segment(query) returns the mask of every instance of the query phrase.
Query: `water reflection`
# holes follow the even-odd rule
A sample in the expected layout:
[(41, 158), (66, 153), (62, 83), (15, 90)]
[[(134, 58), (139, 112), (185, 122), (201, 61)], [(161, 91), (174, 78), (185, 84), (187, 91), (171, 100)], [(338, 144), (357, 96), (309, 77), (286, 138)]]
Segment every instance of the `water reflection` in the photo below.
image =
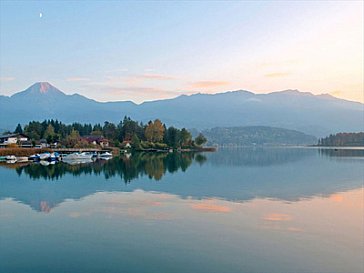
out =
[[(363, 182), (363, 159), (357, 151), (334, 151), (313, 149), (273, 148), (255, 148), (249, 149), (221, 150), (215, 153), (199, 154), (188, 153), (160, 154), (141, 153), (130, 156), (124, 156), (106, 161), (98, 161), (88, 164), (71, 165), (63, 163), (46, 166), (32, 164), (19, 166), (15, 165), (4, 165), (8, 168), (0, 168), (0, 199), (11, 198), (28, 205), (38, 211), (48, 212), (63, 202), (68, 199), (80, 199), (98, 192), (130, 192), (140, 189), (147, 191), (155, 191), (178, 195), (182, 198), (202, 199), (207, 198), (217, 198), (237, 202), (243, 202), (259, 198), (279, 199), (291, 202), (316, 196), (329, 196), (339, 191), (346, 191), (360, 187)], [(206, 205), (205, 209), (214, 208)]]
[(256, 273), (363, 272), (363, 227), (362, 223), (363, 207), (363, 157), (354, 152), (323, 151), (315, 149), (290, 149), (265, 148), (255, 149), (221, 150), (215, 153), (201, 154), (137, 154), (89, 164), (70, 165), (61, 163), (47, 166), (36, 165), (6, 165), (0, 168), (0, 272), (24, 273), (63, 272), (146, 272)]
[(2, 200), (0, 215), (0, 255), (2, 259), (0, 266), (0, 272), (28, 273), (65, 272), (132, 272), (144, 273), (153, 272), (248, 273), (288, 273), (329, 272), (334, 273), (363, 272), (363, 259), (362, 190), (358, 190), (336, 193), (341, 198), (333, 197), (325, 198), (321, 197), (290, 203), (275, 200), (259, 199), (244, 203), (240, 203), (217, 199), (183, 199), (176, 195), (138, 190), (128, 193), (117, 192), (109, 193), (101, 192), (86, 197), (81, 201), (68, 200), (51, 213), (46, 215), (31, 211), (12, 200)]
[(245, 148), (226, 148), (222, 149), (217, 153), (211, 154), (209, 157), (209, 162), (214, 165), (237, 166), (266, 166), (279, 165), (286, 164), (290, 162), (296, 162), (304, 159), (311, 156), (317, 152), (310, 149), (302, 148), (278, 148), (270, 147), (272, 148), (256, 147), (247, 147)]
[(97, 160), (97, 161), (84, 164), (71, 164), (60, 162), (54, 165), (44, 166), (40, 164), (30, 164), (17, 167), (16, 171), (20, 177), (23, 173), (33, 179), (61, 179), (65, 174), (69, 173), (75, 176), (79, 176), (83, 174), (90, 174), (99, 175), (103, 174), (106, 179), (116, 176), (120, 177), (125, 183), (129, 183), (133, 180), (137, 179), (146, 175), (151, 179), (153, 179), (157, 181), (162, 179), (166, 172), (171, 173), (179, 171), (185, 172), (194, 160), (201, 165), (206, 161), (206, 157), (202, 154), (188, 153), (137, 153), (131, 156), (127, 155), (107, 160)]
[(333, 148), (331, 149), (320, 149), (318, 150), (319, 152), (322, 156), (338, 158), (364, 158), (364, 149), (337, 149)]

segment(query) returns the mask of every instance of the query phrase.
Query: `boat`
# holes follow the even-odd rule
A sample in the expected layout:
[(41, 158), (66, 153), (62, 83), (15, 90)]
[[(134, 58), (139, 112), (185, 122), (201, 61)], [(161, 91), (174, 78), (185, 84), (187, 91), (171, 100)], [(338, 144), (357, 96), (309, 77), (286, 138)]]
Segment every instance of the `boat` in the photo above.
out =
[(6, 161), (14, 161), (15, 160), (16, 162), (16, 156), (14, 155), (8, 155), (4, 158), (6, 158)]
[(54, 153), (51, 153), (48, 159), (48, 161), (52, 161), (50, 162), (57, 161), (59, 158), (59, 154), (56, 152), (52, 152)]
[(20, 163), (24, 162), (28, 162), (28, 157), (16, 157), (17, 162)]
[(29, 155), (28, 160), (33, 161), (40, 161), (40, 155), (39, 154), (35, 154), (30, 156)]
[(39, 154), (39, 159), (42, 160), (48, 160), (50, 158), (51, 154), (48, 152), (44, 152), (46, 153)]
[(0, 156), (0, 162), (5, 162), (6, 160), (6, 156)]
[(108, 152), (105, 152), (99, 155), (100, 160), (101, 159), (107, 160), (112, 158), (112, 154)]
[(90, 159), (94, 156), (93, 155), (92, 153), (82, 152), (75, 152), (77, 153), (67, 154), (69, 155), (64, 155), (62, 158), (62, 160), (75, 160), (86, 159)]

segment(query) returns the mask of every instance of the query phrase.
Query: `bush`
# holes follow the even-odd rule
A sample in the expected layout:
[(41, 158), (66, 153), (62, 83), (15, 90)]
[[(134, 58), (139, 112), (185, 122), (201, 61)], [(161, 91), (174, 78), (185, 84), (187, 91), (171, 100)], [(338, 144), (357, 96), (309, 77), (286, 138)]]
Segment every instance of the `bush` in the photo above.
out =
[(157, 143), (159, 142), (155, 143), (155, 148), (158, 149), (167, 149), (168, 147), (168, 145), (164, 143)]
[(151, 148), (155, 148), (155, 144), (152, 142), (146, 141), (142, 141), (141, 144), (142, 148), (146, 149)]

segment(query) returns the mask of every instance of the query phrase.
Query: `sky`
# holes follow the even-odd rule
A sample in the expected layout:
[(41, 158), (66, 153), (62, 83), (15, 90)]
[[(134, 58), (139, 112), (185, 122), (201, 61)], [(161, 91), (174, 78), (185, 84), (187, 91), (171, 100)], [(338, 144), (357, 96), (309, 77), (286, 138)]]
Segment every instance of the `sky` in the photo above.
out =
[(134, 2), (118, 1), (8, 1), (0, 0), (0, 95), (10, 95), (23, 90), (36, 82), (45, 81), (49, 82), (67, 94), (77, 93), (101, 101), (131, 100), (137, 103), (146, 101), (176, 97), (182, 94), (205, 93), (215, 93), (233, 90), (247, 90), (257, 93), (265, 93), (289, 89), (295, 89), (316, 94), (327, 93), (337, 97), (360, 102), (364, 102), (363, 75), (363, 1), (260, 1), (188, 2), (176, 1), (166, 2), (138, 1)]

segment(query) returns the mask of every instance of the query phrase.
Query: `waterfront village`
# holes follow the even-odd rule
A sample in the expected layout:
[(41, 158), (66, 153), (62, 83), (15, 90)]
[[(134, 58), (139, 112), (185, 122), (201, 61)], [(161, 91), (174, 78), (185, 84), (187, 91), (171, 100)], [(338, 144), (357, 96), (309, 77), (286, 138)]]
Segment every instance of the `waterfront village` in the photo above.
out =
[(68, 125), (56, 120), (46, 120), (42, 122), (32, 121), (23, 127), (19, 123), (13, 132), (7, 132), (0, 136), (0, 161), (9, 163), (35, 161), (43, 161), (54, 162), (59, 161), (84, 162), (90, 161), (95, 158), (108, 159), (121, 153), (140, 152), (191, 152), (214, 151), (214, 148), (201, 146), (208, 141), (202, 134), (198, 134), (194, 139), (191, 133), (185, 128), (179, 129), (172, 126), (168, 127), (158, 119), (150, 121), (146, 124), (140, 123), (133, 120), (128, 117), (126, 117), (116, 125), (110, 122), (96, 125), (75, 123)]

